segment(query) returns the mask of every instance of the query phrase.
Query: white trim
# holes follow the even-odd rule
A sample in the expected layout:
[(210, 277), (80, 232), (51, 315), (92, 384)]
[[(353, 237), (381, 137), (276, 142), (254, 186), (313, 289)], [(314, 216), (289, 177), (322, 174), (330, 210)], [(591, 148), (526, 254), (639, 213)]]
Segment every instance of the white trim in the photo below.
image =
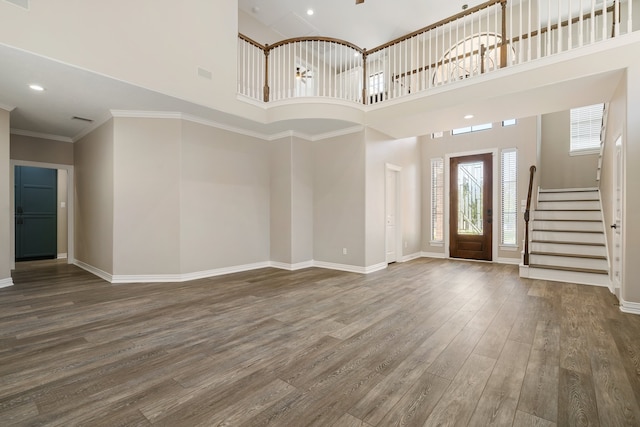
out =
[(316, 267), (334, 270), (363, 274), (369, 274), (378, 271), (383, 270), (387, 268), (387, 263), (385, 262), (366, 267), (364, 267), (349, 265), (333, 263), (318, 261), (314, 261), (314, 264)]
[(589, 192), (594, 191), (594, 192), (599, 190), (598, 187), (594, 187), (572, 188), (568, 188), (550, 189), (546, 189), (539, 187), (538, 188), (539, 193), (550, 193), (559, 192), (563, 193), (570, 192)]
[(422, 252), (420, 254), (421, 257), (428, 258), (444, 259), (449, 258), (443, 253), (423, 252)]
[(106, 281), (111, 283), (113, 276), (109, 273), (83, 262), (78, 260), (74, 260), (73, 264), (84, 270), (89, 272)]
[(134, 283), (183, 282), (200, 279), (236, 273), (271, 267), (271, 262), (260, 262), (251, 264), (239, 265), (197, 272), (182, 274), (150, 275), (113, 275), (111, 283), (115, 284)]
[[(292, 137), (296, 137), (313, 142), (363, 131), (365, 126), (359, 125), (315, 135), (311, 135), (291, 130), (270, 134), (245, 129), (202, 118), (192, 115), (179, 112), (146, 111), (124, 110), (110, 110), (110, 117), (119, 118), (135, 118), (158, 119), (179, 119), (247, 136), (268, 141), (275, 141), (283, 138)], [(97, 127), (97, 125), (82, 135), (82, 137)], [(70, 142), (76, 141), (80, 138), (77, 136)], [(105, 119), (100, 125), (107, 121)]]
[(569, 156), (573, 157), (574, 156), (595, 155), (596, 155), (600, 153), (600, 149), (596, 149), (591, 149), (581, 150), (571, 151), (569, 152)]
[(430, 242), (430, 246), (439, 247), (444, 247), (444, 241), (435, 241), (431, 240)]
[(512, 245), (506, 244), (508, 245), (500, 244), (499, 247), (500, 250), (507, 251), (518, 251), (519, 249), (519, 245)]
[(11, 106), (6, 104), (0, 103), (0, 109), (1, 109), (5, 110), (9, 112), (13, 111), (16, 107), (15, 106)]
[(271, 267), (284, 270), (291, 271), (295, 271), (308, 268), (314, 267), (315, 265), (314, 260), (309, 260), (311, 261), (302, 262), (294, 264), (283, 263), (279, 262), (273, 262), (275, 261), (270, 262)]
[(67, 259), (67, 253), (58, 253), (57, 255), (57, 259)]
[(500, 257), (494, 260), (495, 263), (513, 265), (520, 265), (521, 259), (520, 257), (516, 258), (512, 258)]
[(525, 278), (529, 278), (529, 266), (521, 263), (519, 265), (519, 277)]
[(403, 262), (402, 263), (411, 261), (422, 257), (422, 253), (421, 252), (417, 252), (412, 254), (406, 255), (405, 254), (399, 262)]
[(326, 139), (342, 136), (354, 133), (360, 132), (364, 130), (364, 126), (360, 125), (357, 125), (352, 127), (346, 128), (312, 136), (310, 140), (314, 142)]
[(58, 141), (63, 142), (72, 143), (75, 141), (69, 137), (51, 134), (47, 134), (14, 128), (10, 128), (10, 133), (14, 135), (19, 135), (28, 137), (32, 137), (42, 139), (46, 139)]
[(640, 303), (626, 301), (622, 298), (620, 298), (620, 311), (626, 313), (640, 315)]
[(0, 279), (0, 288), (4, 288), (9, 287), (14, 285), (14, 284), (11, 277), (4, 279)]
[(396, 218), (395, 249), (395, 262), (402, 260), (403, 246), (402, 203), (402, 167), (391, 163), (385, 163), (384, 197), (385, 209), (385, 214), (382, 222), (383, 234), (385, 236), (384, 255), (385, 261), (388, 265), (387, 255), (388, 251), (387, 244), (387, 227), (386, 223), (387, 213), (387, 204), (388, 186), (387, 173), (391, 172), (395, 174), (395, 213)]
[(100, 119), (96, 120), (89, 126), (77, 134), (72, 138), (72, 142), (76, 142), (106, 123), (114, 117), (110, 114), (107, 114)]
[(11, 217), (10, 232), (10, 268), (15, 270), (15, 215), (14, 172), (15, 166), (25, 166), (45, 168), (60, 170), (67, 170), (67, 263), (73, 264), (75, 260), (75, 223), (74, 219), (75, 211), (75, 187), (74, 166), (72, 165), (16, 160), (10, 159), (10, 166), (11, 170), (10, 177), (10, 213)]

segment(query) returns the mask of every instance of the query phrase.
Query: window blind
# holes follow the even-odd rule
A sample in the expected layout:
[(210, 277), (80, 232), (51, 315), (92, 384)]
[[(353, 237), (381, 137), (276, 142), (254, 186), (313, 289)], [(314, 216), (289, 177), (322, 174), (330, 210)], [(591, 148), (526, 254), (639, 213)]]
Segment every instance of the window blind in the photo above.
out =
[(444, 229), (444, 162), (442, 158), (431, 159), (431, 240), (437, 242), (441, 242), (445, 239), (443, 237)]
[(514, 148), (502, 150), (501, 157), (501, 244), (506, 245), (517, 245), (517, 150)]
[(570, 116), (571, 125), (570, 132), (571, 141), (570, 144), (570, 152), (591, 151), (596, 151), (600, 148), (603, 110), (604, 105), (601, 103), (593, 105), (571, 109)]

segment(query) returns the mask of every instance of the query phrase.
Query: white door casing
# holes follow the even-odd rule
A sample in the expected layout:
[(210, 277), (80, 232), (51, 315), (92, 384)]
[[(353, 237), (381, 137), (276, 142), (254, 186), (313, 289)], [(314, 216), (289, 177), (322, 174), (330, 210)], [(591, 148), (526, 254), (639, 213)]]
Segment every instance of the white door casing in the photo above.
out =
[(401, 261), (402, 257), (402, 233), (400, 225), (401, 212), (400, 203), (400, 174), (401, 168), (394, 165), (387, 164), (385, 172), (385, 238), (386, 264)]
[(623, 210), (623, 161), (622, 138), (621, 136), (615, 141), (614, 156), (614, 184), (613, 207), (612, 242), (612, 273), (611, 277), (614, 293), (620, 299), (620, 291), (622, 282), (623, 242), (622, 224)]

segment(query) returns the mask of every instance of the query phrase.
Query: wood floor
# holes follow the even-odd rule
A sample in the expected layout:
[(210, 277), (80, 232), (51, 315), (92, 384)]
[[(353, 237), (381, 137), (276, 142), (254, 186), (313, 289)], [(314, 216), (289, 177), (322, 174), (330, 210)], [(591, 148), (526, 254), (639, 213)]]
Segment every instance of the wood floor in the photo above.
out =
[(268, 269), (184, 283), (111, 285), (75, 267), (56, 262), (20, 264), (14, 274), (15, 286), (0, 290), (0, 425), (177, 426), (434, 426), (438, 425), (475, 426), (640, 426), (640, 317), (621, 313), (608, 289), (519, 278), (515, 266), (455, 261), (420, 259), (367, 276), (319, 269), (290, 272)]

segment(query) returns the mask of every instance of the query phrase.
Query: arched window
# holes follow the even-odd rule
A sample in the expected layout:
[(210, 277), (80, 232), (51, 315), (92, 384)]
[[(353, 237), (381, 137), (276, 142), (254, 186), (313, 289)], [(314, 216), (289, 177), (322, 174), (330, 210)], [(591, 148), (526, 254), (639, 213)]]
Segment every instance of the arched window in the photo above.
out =
[[(500, 59), (500, 50), (502, 42), (502, 36), (496, 33), (482, 33), (471, 36), (455, 45), (444, 54), (438, 63), (433, 75), (433, 84), (438, 85), (447, 82), (464, 79), (474, 75), (478, 75), (488, 71), (491, 71), (499, 67)], [(513, 62), (515, 52), (510, 48), (507, 61)]]

